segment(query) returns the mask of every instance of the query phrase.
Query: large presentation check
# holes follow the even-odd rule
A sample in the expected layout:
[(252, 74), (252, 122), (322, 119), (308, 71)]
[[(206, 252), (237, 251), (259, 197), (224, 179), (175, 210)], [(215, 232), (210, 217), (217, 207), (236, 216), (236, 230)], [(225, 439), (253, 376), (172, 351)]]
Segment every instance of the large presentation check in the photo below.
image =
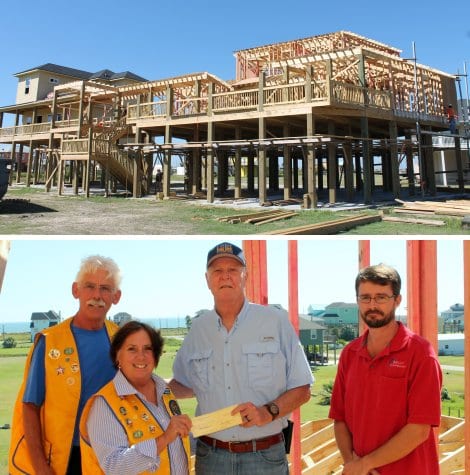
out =
[(237, 405), (233, 405), (216, 411), (192, 418), (192, 426), (191, 431), (194, 437), (198, 437), (202, 435), (205, 435), (238, 425), (242, 423), (242, 419), (240, 413), (231, 416), (231, 412)]

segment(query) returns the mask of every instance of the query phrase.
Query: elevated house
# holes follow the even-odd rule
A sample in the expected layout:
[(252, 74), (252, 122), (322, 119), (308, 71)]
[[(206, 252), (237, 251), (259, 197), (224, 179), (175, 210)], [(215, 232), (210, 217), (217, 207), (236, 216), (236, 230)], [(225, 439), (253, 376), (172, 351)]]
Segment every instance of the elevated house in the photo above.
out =
[(457, 303), (452, 305), (451, 305), (449, 309), (442, 311), (440, 315), (439, 322), (440, 330), (444, 333), (462, 333), (464, 330), (464, 305)]
[(61, 322), (61, 317), (59, 312), (59, 314), (52, 310), (45, 312), (33, 312), (31, 315), (30, 329), (31, 333), (31, 341), (33, 342), (35, 337), (38, 332), (46, 328), (51, 327)]
[(357, 327), (358, 323), (358, 307), (356, 303), (334, 302), (325, 307), (324, 312), (319, 316), (323, 321), (326, 326), (349, 325)]
[[(435, 136), (447, 136), (444, 161), (454, 159), (452, 180), (462, 192), (468, 167), (468, 154), (461, 151), (461, 134), (449, 135), (446, 111), (447, 104), (457, 104), (455, 76), (401, 57), (401, 50), (351, 32), (340, 31), (235, 51), (235, 79), (225, 80), (205, 71), (149, 81), (127, 72), (118, 76), (106, 69), (94, 74), (54, 65), (45, 65), (18, 73), (17, 104), (0, 108), (0, 143), (12, 145), (13, 160), (20, 160), (25, 147), (31, 149), (26, 174), (26, 187), (42, 179), (48, 190), (54, 183), (61, 193), (68, 182), (77, 194), (81, 187), (88, 195), (90, 180), (99, 179), (106, 192), (120, 186), (139, 196), (150, 192), (155, 161), (160, 161), (163, 172), (161, 188), (165, 198), (170, 196), (172, 158), (179, 157), (186, 170), (185, 191), (190, 194), (205, 193), (208, 202), (213, 202), (216, 196), (256, 196), (262, 204), (271, 196), (282, 194), (285, 199), (301, 196), (306, 207), (317, 207), (319, 199), (334, 204), (339, 200), (373, 202), (380, 196), (401, 197), (412, 195), (420, 188), (432, 195), (437, 192), (437, 177), (449, 173), (437, 167), (434, 154), (445, 146), (432, 141)], [(3, 119), (7, 114), (14, 115), (13, 126), (3, 128)], [(229, 188), (229, 174), (234, 179)]]
[(318, 323), (319, 322), (312, 321), (308, 315), (299, 315), (299, 339), (304, 348), (316, 346), (323, 346), (324, 341), (325, 337), (325, 333), (326, 327)]

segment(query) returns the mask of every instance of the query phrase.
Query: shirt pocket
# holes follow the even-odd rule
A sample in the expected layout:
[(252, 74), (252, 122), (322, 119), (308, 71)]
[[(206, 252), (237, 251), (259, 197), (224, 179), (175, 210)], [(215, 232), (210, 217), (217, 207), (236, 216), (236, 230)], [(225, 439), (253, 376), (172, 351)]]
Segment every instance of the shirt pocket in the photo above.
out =
[(193, 389), (204, 392), (209, 389), (210, 379), (209, 371), (211, 359), (213, 351), (211, 348), (207, 350), (200, 351), (189, 355), (189, 359), (188, 363), (189, 367), (189, 374), (194, 386)]
[(242, 351), (247, 361), (248, 383), (250, 387), (255, 389), (265, 387), (273, 383), (275, 360), (280, 351), (280, 346), (278, 342), (273, 341), (271, 342), (267, 342), (247, 343), (242, 346)]

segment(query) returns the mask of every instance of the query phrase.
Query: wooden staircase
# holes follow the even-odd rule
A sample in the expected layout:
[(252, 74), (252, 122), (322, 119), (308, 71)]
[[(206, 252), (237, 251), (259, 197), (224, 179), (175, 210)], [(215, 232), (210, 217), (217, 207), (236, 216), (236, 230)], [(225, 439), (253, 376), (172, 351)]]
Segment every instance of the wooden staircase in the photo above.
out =
[(138, 186), (143, 194), (148, 193), (148, 186), (145, 171), (145, 165), (139, 153), (133, 150), (124, 150), (118, 146), (119, 139), (127, 135), (131, 132), (131, 126), (127, 125), (125, 117), (118, 120), (101, 126), (84, 126), (81, 132), (82, 138), (62, 141), (61, 154), (61, 160), (82, 160), (90, 159), (94, 160), (126, 189), (132, 193), (134, 185), (134, 178), (135, 170), (137, 169), (141, 178)]

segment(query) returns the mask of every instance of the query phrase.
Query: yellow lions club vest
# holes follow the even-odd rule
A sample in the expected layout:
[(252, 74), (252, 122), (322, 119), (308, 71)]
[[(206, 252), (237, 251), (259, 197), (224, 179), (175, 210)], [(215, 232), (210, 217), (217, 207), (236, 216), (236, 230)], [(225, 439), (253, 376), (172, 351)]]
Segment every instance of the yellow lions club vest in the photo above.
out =
[[(72, 443), (75, 423), (81, 391), (81, 378), (77, 347), (70, 327), (73, 318), (69, 318), (58, 325), (40, 331), (45, 337), (45, 384), (46, 390), (45, 399), (40, 412), (44, 451), (49, 464), (58, 475), (66, 474)], [(24, 436), (22, 402), (33, 351), (35, 344), (29, 352), (25, 366), (24, 378), (18, 394), (14, 409), (9, 457), (9, 475), (37, 475), (33, 469)], [(105, 325), (110, 338), (117, 330), (118, 326), (105, 319)], [(34, 342), (37, 343), (39, 336), (38, 334)]]
[[(100, 396), (104, 398), (118, 421), (125, 431), (131, 446), (149, 439), (155, 439), (164, 433), (163, 429), (141, 400), (135, 394), (122, 396), (117, 395), (113, 380), (89, 399), (83, 411), (80, 423), (80, 439), (82, 462), (82, 475), (95, 475), (104, 474), (93, 450), (90, 443), (86, 425), (90, 409), (95, 398)], [(171, 473), (171, 465), (168, 448), (160, 452), (160, 464), (156, 472), (143, 471), (138, 475), (153, 475), (158, 474), (167, 475)], [(163, 395), (163, 402), (169, 415), (176, 414), (179, 410), (177, 403), (171, 391), (167, 389)], [(190, 456), (189, 437), (184, 437), (183, 443), (189, 468)]]

